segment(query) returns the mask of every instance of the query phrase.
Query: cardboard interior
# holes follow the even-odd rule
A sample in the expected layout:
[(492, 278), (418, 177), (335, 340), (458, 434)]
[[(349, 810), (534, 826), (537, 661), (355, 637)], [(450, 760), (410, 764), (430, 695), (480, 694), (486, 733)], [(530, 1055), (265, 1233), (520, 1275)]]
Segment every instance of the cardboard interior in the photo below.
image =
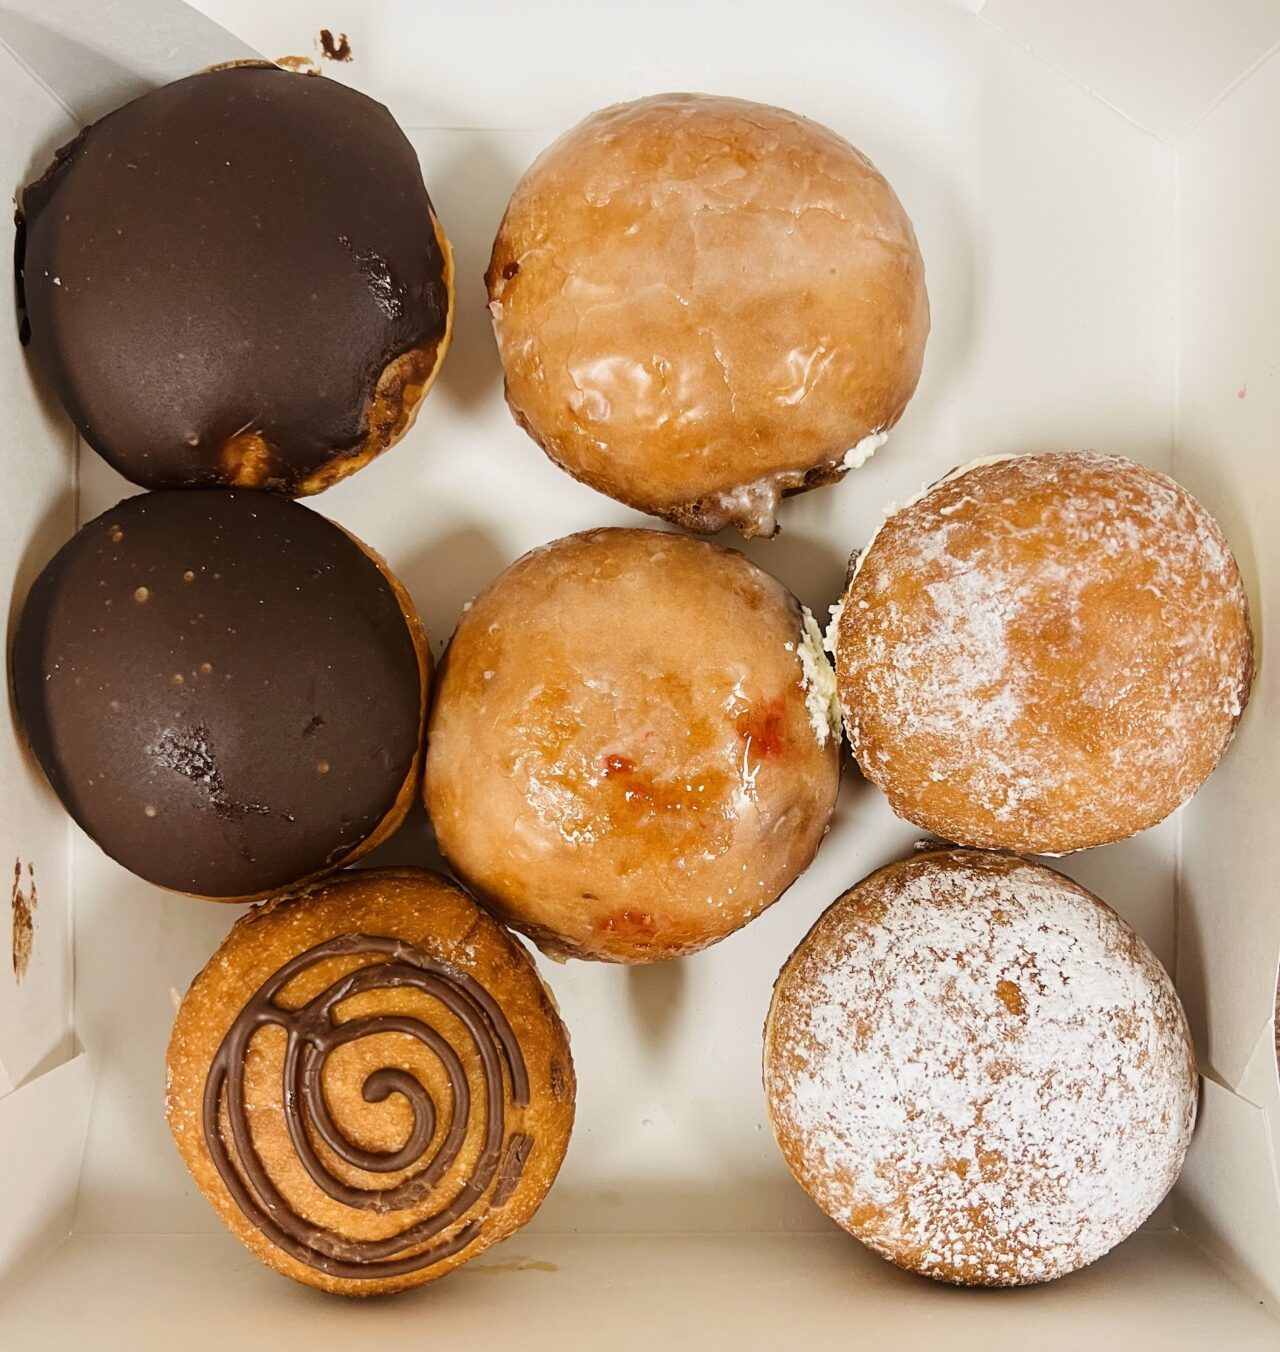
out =
[[(1177, 475), (1222, 521), (1248, 582), (1263, 661), (1238, 741), (1204, 791), (1171, 821), (1127, 843), (1056, 862), (1133, 922), (1176, 977), (1207, 1077), (1200, 1126), (1180, 1187), (1145, 1231), (1089, 1270), (1052, 1286), (1007, 1294), (946, 1291), (896, 1272), (833, 1230), (790, 1179), (770, 1137), (759, 1082), (760, 1033), (773, 979), (792, 947), (836, 895), (920, 837), (848, 770), (834, 827), (811, 870), (769, 911), (740, 934), (690, 960), (635, 970), (540, 962), (571, 1030), (580, 1083), (578, 1126), (562, 1176), (533, 1225), (447, 1282), (375, 1307), (326, 1301), (266, 1272), (229, 1237), (186, 1176), (162, 1119), (163, 1055), (175, 1000), (221, 939), (237, 910), (163, 895), (120, 870), (70, 825), (6, 720), (0, 720), (0, 870), (17, 860), (17, 891), (37, 890), (31, 958), (21, 983), (0, 953), (0, 1345), (162, 1346), (179, 1320), (191, 1346), (273, 1346), (284, 1326), (324, 1349), (377, 1325), (374, 1336), (407, 1335), (423, 1317), (440, 1336), (510, 1336), (547, 1349), (586, 1326), (617, 1347), (650, 1345), (657, 1330), (714, 1348), (804, 1338), (822, 1347), (851, 1326), (904, 1347), (1037, 1345), (1162, 1347), (1275, 1346), (1280, 1295), (1280, 1096), (1271, 1031), (1280, 936), (1280, 841), (1266, 817), (1280, 784), (1270, 733), (1280, 716), (1267, 650), (1280, 488), (1272, 463), (1280, 420), (1280, 255), (1273, 245), (1280, 118), (1280, 13), (1264, 0), (1140, 0), (1123, 27), (1156, 35), (1147, 51), (1114, 41), (1110, 5), (916, 0), (800, 3), (780, 27), (773, 7), (656, 0), (617, 24), (582, 0), (558, 0), (533, 27), (493, 6), (434, 8), (205, 0), (204, 10), (253, 42), (253, 48), (175, 0), (134, 0), (127, 6), (0, 0), (0, 167), (15, 194), (79, 125), (151, 85), (251, 52), (312, 55), (319, 23), (349, 34), (355, 60), (324, 69), (385, 101), (405, 126), (456, 254), (459, 280), (455, 346), (415, 428), (395, 450), (311, 503), (381, 550), (413, 594), (438, 654), (465, 600), (525, 549), (587, 525), (650, 522), (555, 471), (507, 414), (480, 280), (501, 211), (524, 167), (559, 131), (595, 107), (667, 87), (732, 92), (798, 109), (845, 133), (881, 166), (914, 219), (926, 262), (934, 321), (921, 389), (886, 448), (843, 484), (787, 503), (781, 538), (745, 547), (821, 617), (838, 593), (848, 553), (869, 537), (885, 506), (976, 455), (1084, 447), (1125, 454)], [(7, 412), (7, 525), (0, 535), (10, 634), (27, 585), (73, 527), (135, 490), (81, 447), (11, 334), (0, 346), (0, 406)], [(432, 863), (430, 834), (420, 811), (377, 859)]]

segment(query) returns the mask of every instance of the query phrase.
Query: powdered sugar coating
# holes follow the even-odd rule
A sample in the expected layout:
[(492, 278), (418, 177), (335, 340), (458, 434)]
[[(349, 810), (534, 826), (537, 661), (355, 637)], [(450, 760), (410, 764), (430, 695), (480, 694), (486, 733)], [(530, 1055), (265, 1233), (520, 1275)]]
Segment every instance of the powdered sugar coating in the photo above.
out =
[(1122, 458), (1083, 452), (986, 461), (951, 475), (888, 519), (859, 559), (833, 629), (841, 703), (852, 747), (865, 774), (883, 788), (897, 814), (960, 843), (1056, 854), (1123, 838), (1160, 820), (1194, 793), (1227, 746), (1248, 696), (1253, 666), (1247, 604), (1239, 573), (1222, 533), (1205, 509), (1171, 479)]
[(1049, 1280), (1092, 1262), (1136, 1229), (1173, 1186), (1196, 1118), (1196, 1070), (1183, 1012), (1167, 975), (1141, 939), (1097, 898), (1052, 870), (1009, 857), (952, 851), (917, 856), (875, 873), (829, 908), (779, 976), (766, 1034), (765, 1086), (776, 1135), (792, 1172), (824, 1211), (870, 1247), (900, 1265), (955, 1284), (1016, 1285)]

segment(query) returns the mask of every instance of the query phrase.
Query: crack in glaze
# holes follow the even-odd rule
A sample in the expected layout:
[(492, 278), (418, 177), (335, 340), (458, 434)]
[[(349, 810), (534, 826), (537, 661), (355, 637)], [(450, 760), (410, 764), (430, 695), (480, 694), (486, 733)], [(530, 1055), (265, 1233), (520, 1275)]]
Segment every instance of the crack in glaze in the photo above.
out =
[(169, 728), (149, 751), (160, 764), (190, 780), (205, 790), (216, 813), (226, 820), (239, 821), (250, 815), (277, 815), (290, 822), (295, 819), (290, 813), (277, 812), (262, 803), (238, 801), (228, 793), (211, 747), (209, 730), (206, 725), (200, 724), (187, 732)]

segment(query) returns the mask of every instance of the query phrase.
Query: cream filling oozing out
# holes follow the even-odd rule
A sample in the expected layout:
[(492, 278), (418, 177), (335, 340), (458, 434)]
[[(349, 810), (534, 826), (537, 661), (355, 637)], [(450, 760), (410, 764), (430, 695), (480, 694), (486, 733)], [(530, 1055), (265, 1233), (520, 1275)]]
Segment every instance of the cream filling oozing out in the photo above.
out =
[[(802, 487), (806, 478), (806, 471), (786, 470), (712, 494), (701, 500), (701, 514), (705, 529), (716, 531), (732, 524), (749, 537), (755, 535), (769, 537), (777, 533), (777, 512), (785, 491)], [(830, 466), (842, 473), (861, 468), (889, 439), (889, 430), (879, 429), (865, 436)]]
[(840, 740), (841, 717), (835, 672), (825, 653), (823, 634), (810, 610), (802, 606), (803, 626), (797, 649), (802, 669), (802, 679), (810, 721), (820, 746), (825, 746), (829, 735)]
[(882, 429), (878, 429), (864, 437), (845, 454), (842, 463), (846, 469), (853, 470), (861, 468), (889, 439), (889, 431)]

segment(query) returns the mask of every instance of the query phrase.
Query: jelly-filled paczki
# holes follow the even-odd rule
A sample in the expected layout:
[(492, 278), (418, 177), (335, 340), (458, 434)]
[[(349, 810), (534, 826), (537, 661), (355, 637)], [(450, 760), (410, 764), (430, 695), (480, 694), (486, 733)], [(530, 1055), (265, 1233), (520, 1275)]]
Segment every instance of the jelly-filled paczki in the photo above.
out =
[(451, 334), (453, 268), (448, 242), (434, 215), (414, 150), (385, 107), (337, 82), (302, 77), (264, 63), (200, 73), (152, 91), (85, 129), (22, 194), (18, 260), (32, 359), (61, 399), (86, 441), (126, 477), (146, 487), (213, 486), (264, 487), (292, 494), (313, 493), (356, 470), (403, 435), (434, 378)]
[(425, 638), (407, 596), (382, 563), (339, 527), (299, 504), (267, 493), (166, 491), (127, 499), (83, 527), (50, 562), (30, 591), (17, 632), (12, 663), (18, 714), (32, 748), (69, 813), (104, 850), (137, 875), (167, 888), (211, 898), (243, 899), (265, 894), (349, 863), (395, 830), (415, 792), (430, 664)]
[(430, 722), (424, 796), (441, 851), (470, 890), (506, 921), (555, 955), (629, 963), (666, 960), (699, 950), (744, 926), (776, 900), (811, 862), (829, 826), (839, 782), (839, 734), (832, 674), (815, 623), (783, 585), (739, 553), (682, 536), (649, 530), (603, 529), (564, 538), (525, 555), (490, 584), (463, 614), (442, 664)]

